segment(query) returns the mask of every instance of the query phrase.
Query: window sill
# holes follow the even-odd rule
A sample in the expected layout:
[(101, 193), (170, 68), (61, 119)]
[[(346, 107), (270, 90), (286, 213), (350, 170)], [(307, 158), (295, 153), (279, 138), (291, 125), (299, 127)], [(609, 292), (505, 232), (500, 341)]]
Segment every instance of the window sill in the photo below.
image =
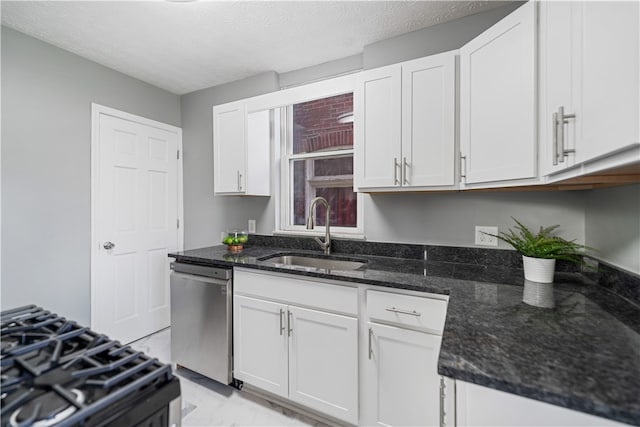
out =
[[(271, 233), (275, 236), (285, 236), (308, 237), (324, 237), (326, 232), (322, 231), (310, 231), (288, 230), (275, 230)], [(336, 238), (356, 240), (366, 240), (366, 236), (364, 234), (357, 232), (352, 233), (338, 232), (331, 232), (331, 237)]]

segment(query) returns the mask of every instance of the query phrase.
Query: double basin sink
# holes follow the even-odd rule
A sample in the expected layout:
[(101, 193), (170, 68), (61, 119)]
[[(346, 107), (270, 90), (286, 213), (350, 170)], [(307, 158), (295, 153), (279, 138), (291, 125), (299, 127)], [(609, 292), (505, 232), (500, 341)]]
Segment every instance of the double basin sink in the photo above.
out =
[(263, 261), (267, 263), (290, 266), (297, 267), (311, 268), (328, 270), (351, 271), (358, 269), (366, 264), (366, 260), (350, 258), (340, 258), (329, 255), (319, 255), (290, 253), (280, 254), (259, 258), (258, 261)]

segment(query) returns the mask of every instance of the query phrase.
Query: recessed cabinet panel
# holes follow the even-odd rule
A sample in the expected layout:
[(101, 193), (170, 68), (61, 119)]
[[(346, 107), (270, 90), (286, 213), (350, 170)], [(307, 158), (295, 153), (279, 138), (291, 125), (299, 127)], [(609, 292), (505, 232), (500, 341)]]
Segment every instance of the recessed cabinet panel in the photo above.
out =
[(363, 424), (385, 426), (425, 426), (438, 425), (440, 413), (439, 402), (439, 388), (440, 378), (437, 372), (437, 362), (441, 340), (439, 336), (368, 322), (367, 326), (369, 334), (369, 353), (363, 357), (365, 381), (362, 391), (367, 398), (366, 407), (371, 409), (364, 414)]
[(455, 184), (455, 71), (455, 54), (442, 54), (403, 63), (402, 68), (402, 186), (451, 186)]
[[(540, 169), (543, 176), (572, 166), (575, 162), (575, 155), (572, 151), (576, 149), (576, 120), (568, 120), (563, 125), (562, 148), (558, 146), (558, 130), (557, 115), (561, 106), (567, 114), (575, 114), (579, 88), (579, 80), (573, 77), (578, 64), (579, 42), (571, 22), (577, 2), (539, 2), (539, 9), (539, 66), (540, 74), (539, 97), (539, 112)], [(562, 149), (563, 153), (558, 152)]]
[(364, 72), (359, 75), (354, 95), (354, 125), (355, 163), (356, 169), (354, 178), (356, 187), (392, 187), (400, 184), (401, 138), (401, 69), (399, 65), (394, 65)]
[(460, 131), (462, 159), (462, 174), (465, 184), (499, 182), (537, 177), (536, 110), (536, 85), (535, 2), (528, 2), (460, 49), (461, 93)]
[(292, 314), (290, 327), (291, 331), (289, 350), (290, 374), (289, 379), (290, 398), (294, 401), (357, 425), (358, 419), (358, 386), (357, 318), (295, 307), (289, 307)]
[(242, 192), (243, 183), (246, 167), (245, 138), (245, 103), (243, 101), (214, 107), (214, 122), (213, 126), (214, 134), (214, 193), (238, 193)]
[(271, 126), (273, 120), (271, 110), (264, 110), (262, 111), (252, 112), (247, 114), (247, 160), (246, 181), (246, 191), (252, 195), (257, 195), (270, 196), (270, 188), (271, 140), (272, 135)]
[(288, 338), (286, 328), (286, 305), (266, 301), (242, 296), (234, 295), (234, 377), (273, 393), (284, 397), (288, 397), (288, 365), (287, 360)]
[(640, 3), (636, 1), (596, 2), (579, 2), (576, 8), (576, 20), (581, 18), (582, 54), (581, 69), (582, 81), (581, 107), (582, 113), (582, 131), (580, 137), (580, 150), (576, 150), (576, 157), (579, 162), (587, 161), (618, 150), (633, 143), (639, 143), (639, 132), (640, 112), (639, 108), (640, 88), (640, 21), (639, 17)]

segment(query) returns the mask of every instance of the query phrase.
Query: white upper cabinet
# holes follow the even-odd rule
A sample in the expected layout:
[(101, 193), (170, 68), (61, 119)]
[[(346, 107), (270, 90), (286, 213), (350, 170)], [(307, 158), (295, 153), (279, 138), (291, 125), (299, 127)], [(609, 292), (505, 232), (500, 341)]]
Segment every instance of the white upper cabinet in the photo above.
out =
[(455, 185), (455, 57), (458, 52), (454, 51), (363, 72), (358, 77), (354, 94), (355, 176), (355, 185), (359, 190), (409, 189)]
[(270, 174), (271, 114), (269, 110), (247, 113), (245, 100), (213, 106), (214, 189), (214, 195), (255, 195), (266, 196), (270, 195)]
[(401, 158), (401, 65), (393, 65), (359, 73), (354, 93), (354, 186), (358, 188), (377, 187), (386, 188), (400, 185), (399, 168), (399, 162)]
[(535, 2), (528, 2), (468, 43), (460, 49), (460, 119), (461, 179), (464, 184), (483, 184), (474, 186), (500, 186), (535, 182), (537, 177), (536, 95), (536, 25)]
[(402, 185), (411, 187), (430, 186), (453, 186), (455, 182), (455, 59), (456, 51), (420, 59), (402, 64)]
[[(540, 2), (540, 116), (541, 170), (543, 175), (550, 175), (571, 167), (593, 162), (602, 163), (588, 171), (640, 161), (638, 147), (640, 143), (639, 123), (640, 119), (640, 4), (636, 2)], [(626, 151), (628, 155), (619, 157), (612, 162), (601, 161)]]

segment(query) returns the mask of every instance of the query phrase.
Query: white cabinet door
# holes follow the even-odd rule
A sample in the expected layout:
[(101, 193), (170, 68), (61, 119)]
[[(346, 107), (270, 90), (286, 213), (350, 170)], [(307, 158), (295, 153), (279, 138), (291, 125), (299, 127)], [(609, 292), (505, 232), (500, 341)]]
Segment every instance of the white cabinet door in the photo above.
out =
[(440, 336), (369, 322), (368, 351), (361, 355), (361, 362), (364, 366), (363, 373), (363, 383), (364, 407), (362, 424), (367, 425), (394, 426), (438, 426), (440, 413), (439, 398), (440, 377), (437, 373), (437, 362), (441, 340)]
[[(540, 119), (539, 123), (541, 150), (540, 162), (542, 175), (550, 175), (572, 166), (604, 157), (640, 141), (639, 131), (640, 111), (640, 4), (636, 2), (540, 2), (540, 54), (539, 58), (540, 82)], [(554, 124), (554, 117), (561, 107), (570, 117), (563, 123)]]
[(449, 186), (455, 184), (455, 51), (402, 63), (402, 186), (408, 187), (427, 186)]
[(289, 381), (290, 399), (309, 407), (354, 424), (358, 424), (358, 384), (357, 319), (345, 316), (290, 306), (290, 331), (289, 356), (290, 372)]
[(241, 380), (283, 397), (288, 397), (288, 335), (286, 327), (287, 305), (242, 296), (234, 295), (234, 377)]
[(401, 137), (401, 65), (393, 65), (359, 73), (354, 94), (354, 164), (355, 168), (354, 181), (355, 187), (392, 187), (400, 185)]
[(213, 122), (214, 172), (214, 193), (218, 194), (222, 193), (233, 194), (243, 193), (243, 180), (246, 170), (245, 136), (246, 128), (245, 123), (246, 117), (245, 100), (213, 107)]
[(576, 160), (581, 162), (593, 159), (608, 153), (614, 152), (633, 143), (639, 143), (639, 131), (640, 111), (639, 107), (640, 87), (640, 45), (639, 40), (640, 14), (640, 3), (636, 1), (618, 1), (614, 2), (598, 1), (583, 1), (577, 5), (574, 21), (581, 25), (581, 87), (580, 114), (581, 132), (579, 136), (579, 146), (576, 151)]
[(241, 186), (243, 186), (245, 194), (257, 196), (269, 196), (271, 176), (270, 172), (271, 156), (271, 139), (272, 135), (271, 128), (272, 119), (270, 110), (247, 113), (247, 138), (246, 142), (247, 150), (247, 166), (244, 177), (241, 177)]
[(460, 135), (463, 160), (461, 173), (466, 184), (496, 182), (532, 178), (537, 177), (536, 108), (535, 100), (536, 82), (535, 64), (536, 52), (535, 36), (536, 32), (535, 2), (528, 2), (474, 39), (460, 49), (460, 72), (461, 114)]
[[(560, 1), (556, 2), (545, 1), (539, 3), (539, 70), (540, 74), (539, 97), (539, 129), (540, 157), (539, 162), (541, 175), (548, 175), (563, 170), (575, 163), (576, 135), (576, 119), (569, 119), (558, 129), (557, 115), (562, 107), (566, 115), (575, 114), (580, 88), (579, 81), (576, 77), (579, 63), (580, 38), (572, 24), (572, 19), (579, 2)], [(563, 137), (558, 141), (558, 130), (563, 131)]]
[(576, 411), (504, 392), (477, 385), (456, 380), (456, 425), (461, 427), (466, 426), (581, 426), (619, 426), (626, 425), (611, 420)]

